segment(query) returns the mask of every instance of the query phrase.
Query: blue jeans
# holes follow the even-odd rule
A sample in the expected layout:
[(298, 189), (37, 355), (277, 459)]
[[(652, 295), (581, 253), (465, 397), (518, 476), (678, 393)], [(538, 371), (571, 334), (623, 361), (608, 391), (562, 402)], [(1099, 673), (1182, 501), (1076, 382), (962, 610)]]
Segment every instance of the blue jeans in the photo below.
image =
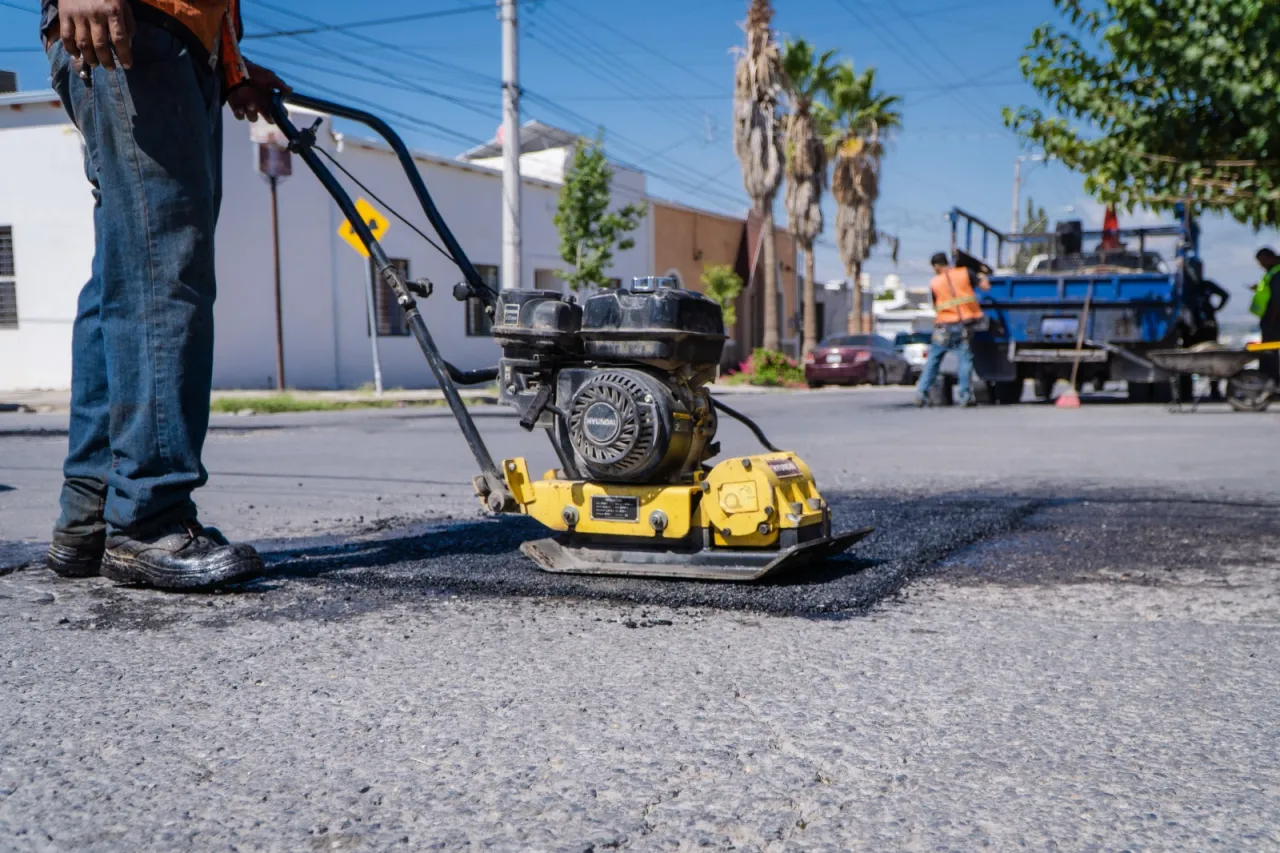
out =
[(83, 138), (86, 172), (94, 197), (95, 251), (90, 278), (80, 294), (74, 327), (70, 433), (56, 537), (96, 539), (106, 531), (143, 535), (176, 520), (196, 516), (191, 493), (208, 479), (200, 458), (208, 426), (213, 355), (214, 231), (221, 194), (221, 98), (215, 73), (194, 61), (181, 41), (162, 29), (140, 21), (133, 44), (134, 64), (130, 71), (94, 69), (86, 81), (59, 42), (47, 48), (53, 85)]
[(949, 324), (935, 328), (928, 356), (917, 386), (917, 394), (920, 399), (927, 400), (930, 391), (938, 376), (942, 360), (948, 352), (955, 352), (957, 356), (959, 394), (961, 403), (972, 401), (972, 383), (973, 357), (967, 332), (962, 324)]

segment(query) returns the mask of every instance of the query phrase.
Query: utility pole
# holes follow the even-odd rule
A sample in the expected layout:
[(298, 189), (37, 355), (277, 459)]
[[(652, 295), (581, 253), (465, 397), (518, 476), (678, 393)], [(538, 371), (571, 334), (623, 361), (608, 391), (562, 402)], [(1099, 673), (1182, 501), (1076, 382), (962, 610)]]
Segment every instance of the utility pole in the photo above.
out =
[(375, 396), (382, 397), (384, 392), (380, 357), (379, 336), (379, 326), (376, 308), (375, 287), (377, 279), (374, 270), (374, 262), (370, 259), (366, 259), (365, 265), (366, 275), (366, 284), (365, 291), (368, 320), (368, 330), (371, 341), (374, 375)]
[(1044, 162), (1047, 158), (1042, 154), (1022, 155), (1016, 157), (1014, 169), (1012, 215), (1009, 234), (1017, 234), (1020, 229), (1019, 222), (1021, 185), (1022, 179), (1021, 172), (1022, 162)]
[(500, 0), (501, 8), (503, 59), (503, 262), (501, 274), (501, 289), (519, 289), (522, 284), (521, 188), (520, 157), (521, 152), (519, 102), (520, 98), (518, 48), (517, 0)]
[(284, 392), (286, 385), (284, 358), (280, 242), (278, 207), (278, 187), (279, 177), (273, 174), (268, 177), (270, 190), (274, 276), (274, 297), (276, 332), (276, 374), (277, 390)]

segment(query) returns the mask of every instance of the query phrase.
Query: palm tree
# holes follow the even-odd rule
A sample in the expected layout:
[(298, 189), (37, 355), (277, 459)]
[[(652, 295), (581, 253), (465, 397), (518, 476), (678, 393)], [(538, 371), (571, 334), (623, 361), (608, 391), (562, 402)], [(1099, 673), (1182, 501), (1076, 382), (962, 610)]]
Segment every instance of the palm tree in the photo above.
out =
[(821, 202), (827, 183), (827, 154), (825, 142), (826, 129), (815, 117), (814, 106), (819, 98), (827, 96), (834, 82), (836, 69), (832, 64), (833, 50), (817, 56), (812, 46), (804, 40), (785, 42), (781, 60), (784, 88), (790, 104), (790, 112), (785, 121), (785, 151), (787, 183), (784, 200), (788, 213), (788, 229), (806, 255), (803, 294), (803, 354), (807, 354), (817, 345), (815, 282), (815, 265), (812, 245), (824, 228)]
[(878, 241), (874, 208), (879, 197), (880, 167), (884, 149), (881, 133), (902, 126), (902, 115), (896, 108), (901, 99), (875, 89), (875, 68), (869, 68), (860, 74), (856, 73), (852, 63), (847, 61), (837, 69), (830, 97), (831, 107), (828, 151), (835, 159), (832, 181), (832, 190), (837, 202), (836, 232), (839, 250), (852, 286), (853, 295), (849, 324), (850, 333), (862, 333), (863, 310), (860, 278), (863, 264)]
[(779, 53), (770, 24), (774, 13), (769, 0), (750, 0), (745, 28), (747, 42), (736, 65), (734, 112), (735, 152), (740, 162), (746, 191), (763, 219), (762, 228), (764, 275), (764, 325), (763, 346), (771, 351), (779, 348), (777, 305), (778, 290), (773, 205), (783, 174), (783, 153), (780, 145), (778, 106), (781, 82)]

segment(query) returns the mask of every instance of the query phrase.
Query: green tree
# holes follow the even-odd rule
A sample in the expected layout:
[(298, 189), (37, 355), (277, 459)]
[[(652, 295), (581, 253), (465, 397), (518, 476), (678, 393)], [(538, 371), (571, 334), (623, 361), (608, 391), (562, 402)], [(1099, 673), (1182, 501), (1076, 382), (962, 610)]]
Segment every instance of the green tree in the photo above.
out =
[(860, 281), (863, 264), (880, 238), (875, 221), (875, 206), (880, 196), (880, 168), (884, 150), (881, 134), (901, 126), (902, 116), (897, 107), (902, 98), (886, 94), (876, 88), (875, 69), (870, 67), (858, 75), (851, 62), (846, 62), (837, 69), (830, 97), (830, 111), (821, 120), (829, 129), (828, 150), (834, 157), (832, 192), (837, 202), (836, 241), (852, 287), (852, 301), (848, 329), (854, 333), (863, 332), (864, 311)]
[(828, 160), (824, 137), (826, 130), (817, 119), (813, 109), (819, 98), (827, 97), (834, 81), (833, 50), (818, 55), (808, 41), (798, 40), (785, 42), (781, 58), (784, 90), (791, 110), (784, 120), (786, 173), (787, 181), (784, 200), (788, 213), (788, 227), (805, 255), (802, 316), (803, 320), (802, 353), (808, 354), (817, 345), (814, 242), (825, 228), (821, 205), (828, 178)]
[(774, 12), (769, 0), (750, 0), (745, 28), (746, 44), (736, 64), (733, 112), (735, 153), (740, 163), (745, 190), (763, 219), (761, 232), (763, 277), (763, 348), (776, 351), (779, 347), (777, 251), (774, 218), (774, 202), (783, 178), (784, 156), (780, 138), (779, 100), (782, 86), (782, 73), (779, 52), (771, 25)]
[(744, 287), (743, 280), (730, 265), (707, 265), (699, 278), (706, 294), (722, 308), (725, 329), (731, 334), (736, 322), (736, 302)]
[(1035, 30), (1021, 62), (1022, 72), (1056, 114), (1026, 107), (1004, 110), (1005, 122), (1030, 143), (1084, 175), (1086, 190), (1101, 202), (1166, 211), (1184, 199), (1202, 209), (1221, 211), (1256, 227), (1280, 226), (1280, 55), (1280, 19), (1273, 0), (1103, 0), (1087, 4), (1081, 0), (1053, 0), (1069, 26), (1043, 25)]
[(1042, 243), (1021, 244), (1018, 249), (1014, 261), (1014, 268), (1018, 270), (1025, 270), (1034, 256), (1048, 251), (1048, 237), (1049, 225), (1047, 213), (1043, 207), (1036, 208), (1033, 200), (1029, 198), (1027, 204), (1026, 217), (1020, 229), (1021, 233), (1025, 235), (1046, 235), (1046, 240)]
[(644, 204), (630, 204), (610, 212), (612, 200), (611, 187), (614, 172), (607, 159), (601, 137), (591, 142), (578, 139), (560, 194), (554, 222), (560, 234), (560, 257), (572, 269), (559, 273), (574, 292), (589, 284), (605, 288), (609, 283), (609, 273), (615, 251), (624, 251), (634, 247), (635, 241), (626, 235), (637, 228), (648, 207)]

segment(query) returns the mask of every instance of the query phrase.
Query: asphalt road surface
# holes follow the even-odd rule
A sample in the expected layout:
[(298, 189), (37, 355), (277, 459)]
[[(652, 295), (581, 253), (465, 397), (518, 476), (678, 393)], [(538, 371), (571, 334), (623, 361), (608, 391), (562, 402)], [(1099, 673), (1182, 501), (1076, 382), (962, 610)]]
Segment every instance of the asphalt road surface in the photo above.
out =
[[(916, 411), (903, 391), (827, 392), (736, 398), (776, 440), (809, 460), (843, 527), (876, 526), (876, 533), (841, 560), (758, 587), (541, 575), (515, 549), (539, 530), (520, 519), (486, 520), (470, 494), (467, 448), (441, 409), (217, 419), (206, 454), (213, 481), (199, 498), (204, 518), (269, 554), (269, 577), (219, 594), (178, 597), (94, 581), (61, 581), (33, 562), (55, 513), (65, 418), (0, 414), (0, 850), (661, 850), (1280, 849), (1280, 752), (1277, 748), (1280, 603), (1280, 417), (1208, 409), (1194, 415), (1099, 402), (1074, 412), (1036, 406)], [(499, 409), (479, 410), (495, 456), (523, 454), (550, 468), (550, 451)], [(735, 425), (721, 432), (726, 449), (751, 451), (751, 438)]]

